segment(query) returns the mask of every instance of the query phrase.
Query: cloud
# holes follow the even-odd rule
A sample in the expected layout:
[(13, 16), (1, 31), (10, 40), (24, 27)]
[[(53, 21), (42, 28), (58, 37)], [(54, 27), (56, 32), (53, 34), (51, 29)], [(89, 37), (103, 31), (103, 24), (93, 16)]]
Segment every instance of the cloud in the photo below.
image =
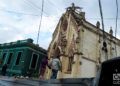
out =
[(4, 29), (0, 30), (0, 36), (1, 34), (0, 39), (1, 40), (0, 43), (2, 43), (9, 42), (19, 40), (17, 39), (21, 40), (25, 38), (20, 34), (15, 33), (13, 30), (6, 27)]
[[(1, 40), (0, 43), (2, 43), (24, 39), (30, 38), (34, 39), (34, 43), (36, 43), (38, 30), (40, 21), (41, 7), (41, 0), (0, 0), (0, 39)], [(46, 49), (47, 49), (52, 38), (52, 34), (58, 22), (61, 15), (65, 12), (65, 8), (72, 5), (70, 4), (74, 1), (75, 5), (85, 8), (82, 10), (86, 12), (86, 17), (88, 21), (94, 24), (101, 19), (88, 19), (91, 18), (100, 18), (99, 9), (97, 0), (73, 0), (65, 0), (63, 3), (63, 0), (45, 0), (43, 18), (40, 30), (40, 34), (39, 41), (40, 46)], [(105, 0), (107, 1), (102, 1), (104, 9), (104, 17), (113, 17), (115, 14), (115, 9), (114, 11), (115, 6), (114, 5), (112, 6), (113, 1)], [(105, 20), (105, 27), (107, 31), (109, 31), (109, 27), (112, 26), (114, 31), (115, 25), (114, 20)], [(110, 6), (112, 7), (107, 7), (106, 4), (106, 2), (112, 5)], [(119, 29), (117, 34), (119, 35), (120, 31)], [(16, 12), (11, 12), (11, 11), (15, 11)], [(120, 23), (117, 24), (120, 25)], [(120, 27), (119, 25), (118, 27)], [(36, 16), (37, 15), (39, 16)]]
[[(40, 20), (40, 16), (23, 15), (22, 14), (7, 12), (3, 10), (4, 11), (0, 11), (0, 36), (1, 34), (0, 39), (1, 40), (0, 43), (2, 43), (9, 42), (19, 40), (30, 38), (33, 38), (34, 39), (34, 43), (36, 43), (36, 42), (38, 31)], [(55, 28), (59, 18), (59, 15), (52, 15), (48, 16), (44, 15), (43, 16), (40, 32), (39, 42), (40, 46), (45, 48), (46, 50), (49, 45), (52, 34)], [(15, 6), (17, 10), (17, 6), (15, 4)], [(19, 5), (18, 8), (20, 8)], [(6, 34), (6, 36), (3, 35)], [(8, 9), (7, 6), (6, 8)], [(13, 2), (12, 4), (14, 4)]]

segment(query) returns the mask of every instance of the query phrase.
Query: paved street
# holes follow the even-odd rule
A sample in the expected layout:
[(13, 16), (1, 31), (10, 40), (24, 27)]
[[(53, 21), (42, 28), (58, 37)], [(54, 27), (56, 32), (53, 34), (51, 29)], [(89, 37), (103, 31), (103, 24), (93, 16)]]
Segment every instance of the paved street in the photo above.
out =
[(42, 81), (38, 80), (40, 81), (36, 80), (32, 80), (28, 79), (30, 80), (26, 79), (20, 79), (12, 77), (0, 77), (0, 86), (16, 86), (14, 85), (21, 86), (39, 86), (43, 83), (45, 83), (45, 81), (44, 81), (40, 80)]
[(92, 79), (87, 78), (89, 79), (84, 78), (86, 79), (64, 79), (56, 80), (58, 79), (48, 80), (40, 80), (26, 79), (18, 79), (11, 77), (6, 77), (0, 76), (0, 86), (69, 86), (67, 85), (72, 86), (90, 86), (91, 82), (93, 79), (91, 78)]

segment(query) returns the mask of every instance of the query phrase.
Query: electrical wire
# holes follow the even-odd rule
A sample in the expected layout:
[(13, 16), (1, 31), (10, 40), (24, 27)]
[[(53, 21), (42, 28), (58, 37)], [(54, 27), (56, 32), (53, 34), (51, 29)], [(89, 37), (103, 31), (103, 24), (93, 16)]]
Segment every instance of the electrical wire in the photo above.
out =
[(5, 9), (0, 9), (0, 11), (7, 12), (8, 13), (12, 13), (25, 15), (37, 16), (41, 16), (40, 15), (32, 14), (21, 12), (14, 11)]
[[(43, 9), (41, 8), (34, 3), (29, 0), (24, 0), (26, 1), (33, 6), (40, 10)], [(49, 3), (49, 5), (54, 6), (56, 8), (58, 9), (56, 10), (62, 11), (63, 11), (63, 10), (57, 7), (54, 3), (49, 0), (48, 1), (47, 3)], [(48, 13), (44, 11), (42, 12), (47, 15)], [(49, 8), (48, 7), (48, 9), (49, 9)]]
[[(29, 0), (24, 0), (24, 2), (27, 4), (29, 4), (29, 6), (31, 6), (38, 9), (38, 10), (42, 10), (42, 8), (41, 8), (34, 3)], [(43, 13), (47, 15), (48, 15), (47, 12), (46, 13), (43, 9)], [(29, 2), (27, 3), (25, 1)]]
[[(118, 24), (117, 26), (118, 22), (118, 0), (116, 0), (116, 19), (115, 24), (116, 22), (115, 29), (115, 39), (117, 34), (117, 30)], [(117, 48), (115, 43), (115, 51), (117, 57)]]
[(35, 7), (39, 9), (40, 11), (41, 9), (41, 14), (39, 27), (37, 37), (37, 45), (39, 41), (40, 28), (41, 28), (42, 19), (43, 13), (48, 14), (44, 11), (43, 7), (44, 9), (44, 0), (42, 0), (42, 7), (41, 8), (32, 2), (28, 0), (24, 0), (30, 3), (28, 4), (30, 4)]
[[(25, 15), (37, 16), (41, 16), (37, 14), (24, 13), (24, 12), (15, 11), (11, 10), (3, 9), (0, 8), (0, 11), (11, 13), (13, 13)], [(116, 19), (116, 18), (104, 18), (104, 20), (112, 20)], [(97, 20), (101, 18), (85, 18), (88, 19), (93, 20)], [(120, 18), (117, 18), (117, 20), (117, 21), (120, 20)], [(116, 30), (115, 32), (117, 32)], [(58, 18), (59, 18), (59, 17), (58, 16)], [(116, 26), (117, 28), (117, 25)]]
[[(41, 16), (37, 14), (24, 13), (24, 12), (15, 11), (11, 10), (3, 9), (0, 8), (0, 11), (11, 13), (13, 13), (25, 15), (37, 16)], [(116, 18), (104, 18), (104, 20), (112, 20), (116, 19)], [(85, 18), (88, 19), (93, 20), (97, 20), (101, 18)], [(117, 20), (117, 21), (120, 20), (120, 18), (117, 18)], [(115, 32), (117, 32), (116, 30)], [(47, 14), (46, 13), (46, 15), (47, 15)], [(58, 16), (58, 18), (59, 18), (59, 17)]]
[(54, 7), (58, 9), (56, 10), (63, 11), (63, 9), (59, 8), (57, 8), (59, 7), (50, 0), (48, 0), (48, 3), (52, 5), (50, 6), (54, 6)]
[(105, 36), (104, 23), (102, 10), (101, 0), (97, 0), (99, 1), (99, 6), (100, 10), (101, 20), (103, 32), (103, 39), (105, 42)]
[(108, 60), (108, 55), (107, 51), (108, 53), (107, 46), (106, 39), (104, 27), (104, 23), (102, 10), (101, 0), (98, 0), (99, 4), (100, 12), (101, 20), (103, 32), (103, 45), (102, 50), (104, 50), (105, 54), (105, 59)]
[(116, 19), (115, 24), (116, 22), (115, 31), (115, 38), (117, 34), (117, 25), (118, 21), (117, 23), (118, 19), (118, 1), (116, 0), (116, 9), (117, 7), (116, 12)]
[[(95, 17), (91, 18), (90, 17), (85, 19), (95, 20), (102, 19), (98, 17), (99, 18), (93, 18)], [(108, 17), (105, 18), (104, 16), (104, 20), (115, 20), (117, 18), (106, 18)], [(119, 18), (116, 20), (120, 20), (120, 18)]]
[(40, 30), (41, 26), (42, 20), (44, 7), (44, 0), (42, 0), (42, 5), (41, 14), (39, 27), (38, 31), (37, 40), (37, 45), (39, 41), (39, 39)]

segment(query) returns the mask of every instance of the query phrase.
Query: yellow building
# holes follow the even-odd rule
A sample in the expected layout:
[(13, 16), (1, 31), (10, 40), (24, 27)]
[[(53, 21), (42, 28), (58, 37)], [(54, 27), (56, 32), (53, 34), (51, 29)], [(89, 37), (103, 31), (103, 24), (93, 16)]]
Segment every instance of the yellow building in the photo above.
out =
[[(57, 26), (53, 34), (52, 40), (49, 46), (48, 51), (48, 57), (49, 59), (57, 54), (60, 54), (60, 59), (62, 63), (62, 72), (59, 71), (57, 77), (60, 78), (80, 78), (95, 77), (95, 76), (100, 64), (104, 61), (120, 55), (120, 40), (114, 37), (113, 34), (112, 28), (110, 28), (110, 32), (109, 33), (105, 32), (102, 32), (104, 31), (100, 29), (100, 23), (98, 22), (94, 25), (88, 22), (85, 18), (85, 12), (82, 12), (80, 7), (77, 7), (72, 4), (72, 7), (68, 7), (66, 11), (62, 16), (59, 21)], [(45, 76), (48, 80), (50, 78), (51, 74), (51, 70), (47, 68)]]

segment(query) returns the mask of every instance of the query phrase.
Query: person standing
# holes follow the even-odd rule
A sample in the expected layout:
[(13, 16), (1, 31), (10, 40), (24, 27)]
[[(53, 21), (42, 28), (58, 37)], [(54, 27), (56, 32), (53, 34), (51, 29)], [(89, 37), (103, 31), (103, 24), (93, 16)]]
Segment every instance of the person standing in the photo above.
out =
[(59, 56), (55, 57), (53, 57), (49, 64), (50, 67), (52, 71), (51, 79), (56, 79), (57, 78), (57, 74), (60, 69), (61, 71), (61, 63), (59, 59)]
[(39, 75), (39, 79), (44, 79), (44, 75), (46, 68), (46, 67), (48, 64), (48, 58), (46, 57), (42, 59), (40, 70)]

